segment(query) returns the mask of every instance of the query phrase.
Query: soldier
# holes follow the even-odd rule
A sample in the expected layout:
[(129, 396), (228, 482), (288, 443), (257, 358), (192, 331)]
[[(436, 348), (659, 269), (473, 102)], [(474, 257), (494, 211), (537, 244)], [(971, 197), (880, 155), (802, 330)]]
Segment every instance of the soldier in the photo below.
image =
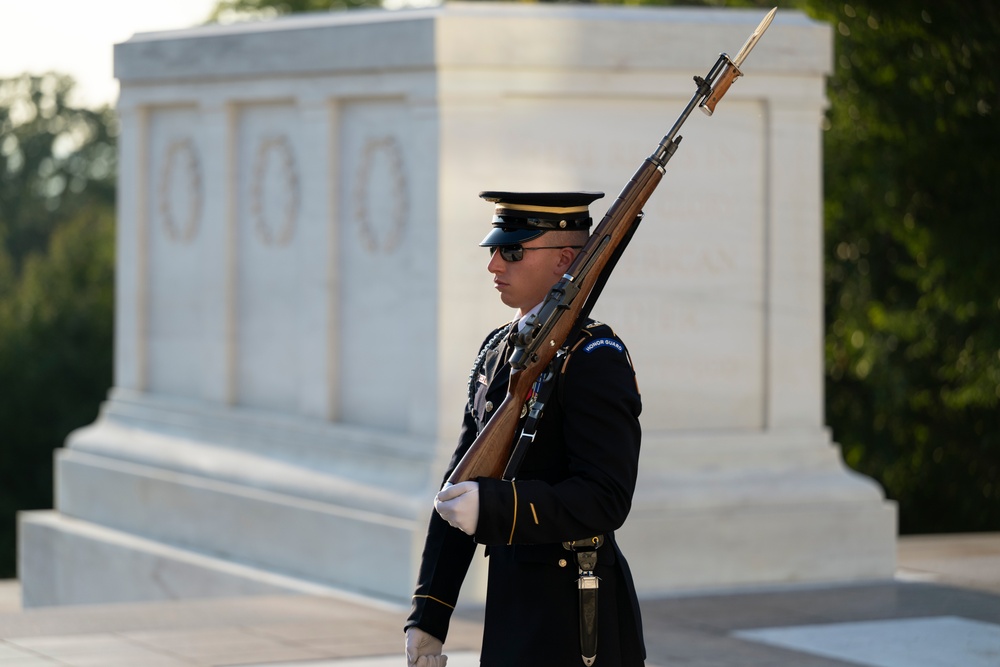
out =
[[(535, 437), (514, 479), (481, 478), (444, 487), (436, 496), (406, 631), (407, 667), (443, 667), (447, 659), (442, 652), (461, 585), (478, 543), (486, 545), (489, 567), (481, 667), (568, 667), (581, 664), (603, 667), (642, 666), (645, 655), (639, 609), (631, 574), (613, 534), (628, 516), (636, 479), (640, 442), (640, 398), (631, 361), (623, 343), (607, 325), (590, 320), (568, 343), (569, 354), (562, 355)], [(483, 192), (480, 196), (496, 205), (492, 230), (480, 244), (490, 250), (489, 270), (502, 302), (516, 311), (512, 321), (488, 334), (473, 368), (459, 443), (446, 474), (446, 480), (506, 394), (509, 375), (510, 332), (540, 307), (552, 286), (564, 275), (588, 237), (592, 222), (588, 206), (604, 193), (531, 193)]]

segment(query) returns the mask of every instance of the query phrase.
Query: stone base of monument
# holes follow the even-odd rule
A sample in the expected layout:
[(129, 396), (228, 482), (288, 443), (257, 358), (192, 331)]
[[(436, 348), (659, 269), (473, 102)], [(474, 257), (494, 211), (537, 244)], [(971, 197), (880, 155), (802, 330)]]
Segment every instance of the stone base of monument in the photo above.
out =
[(22, 605), (27, 608), (71, 604), (97, 604), (195, 598), (287, 594), (344, 595), (345, 591), (247, 566), (192, 550), (180, 548), (70, 517), (55, 511), (30, 511), (21, 514), (20, 525), (23, 542), (20, 577), (28, 582), (23, 594)]
[[(403, 454), (411, 450), (387, 435), (228, 409), (212, 411), (176, 401), (155, 400), (118, 391), (96, 423), (73, 434), (57, 458), (57, 510), (21, 514), (20, 561), (25, 607), (277, 593), (346, 593), (402, 605), (407, 601), (417, 565), (432, 492), (443, 463)], [(632, 514), (620, 536), (642, 596), (737, 586), (892, 578), (895, 561), (895, 507), (873, 482), (847, 470), (824, 433), (645, 436), (640, 477)], [(482, 559), (478, 559), (462, 600), (475, 605), (483, 601)], [(269, 449), (280, 443), (281, 455)]]
[(892, 579), (896, 560), (896, 507), (873, 481), (849, 470), (842, 462), (839, 449), (826, 433), (788, 432), (644, 437), (639, 484), (628, 523), (620, 532), (620, 540), (640, 590), (646, 596), (684, 591), (782, 584)]
[(20, 573), (27, 606), (289, 592), (351, 591), (375, 599), (404, 601), (414, 579), (414, 550), (425, 528), (433, 486), (426, 477), (433, 462), (416, 458), (411, 447), (390, 435), (238, 409), (211, 409), (181, 400), (154, 399), (118, 390), (96, 423), (72, 434), (56, 459), (56, 512), (23, 513), (20, 522)]

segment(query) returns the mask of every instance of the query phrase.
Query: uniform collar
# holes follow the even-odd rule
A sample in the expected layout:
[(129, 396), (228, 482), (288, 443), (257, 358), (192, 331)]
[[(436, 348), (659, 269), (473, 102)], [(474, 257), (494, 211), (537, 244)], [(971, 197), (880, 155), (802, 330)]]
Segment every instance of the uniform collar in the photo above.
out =
[(540, 302), (530, 310), (521, 317), (517, 322), (517, 332), (519, 333), (524, 329), (527, 320), (530, 316), (539, 312), (543, 303), (544, 302)]

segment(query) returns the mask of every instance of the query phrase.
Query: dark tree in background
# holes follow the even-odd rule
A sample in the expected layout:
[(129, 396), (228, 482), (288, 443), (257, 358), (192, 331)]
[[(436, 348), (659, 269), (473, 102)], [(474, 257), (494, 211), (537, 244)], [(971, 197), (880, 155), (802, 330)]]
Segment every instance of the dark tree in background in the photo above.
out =
[(813, 15), (832, 24), (836, 35), (835, 70), (828, 87), (831, 105), (825, 143), (827, 374), (827, 416), (851, 466), (878, 479), (899, 503), (902, 532), (996, 530), (1000, 524), (1000, 193), (1000, 98), (994, 64), (1000, 54), (1000, 4), (985, 0), (941, 3), (883, 0), (877, 3), (808, 2)]
[(0, 80), (0, 578), (15, 575), (15, 513), (19, 510), (52, 507), (52, 455), (71, 430), (92, 421), (111, 383), (115, 170), (114, 117), (110, 110), (75, 109), (66, 102), (73, 83), (68, 77), (50, 74)]
[(307, 12), (315, 12), (368, 7), (375, 8), (382, 6), (380, 0), (219, 0), (209, 17), (209, 21), (226, 21), (267, 18), (279, 15)]

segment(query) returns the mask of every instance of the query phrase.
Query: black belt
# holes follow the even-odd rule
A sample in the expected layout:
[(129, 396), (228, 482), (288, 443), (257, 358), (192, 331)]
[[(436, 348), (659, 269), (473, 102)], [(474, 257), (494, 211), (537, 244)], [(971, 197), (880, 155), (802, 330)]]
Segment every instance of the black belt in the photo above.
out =
[(596, 661), (598, 633), (598, 597), (599, 579), (594, 573), (598, 558), (597, 550), (604, 542), (603, 535), (587, 539), (564, 542), (563, 548), (575, 552), (580, 576), (578, 580), (580, 623), (580, 637), (581, 655), (584, 665), (590, 667)]

